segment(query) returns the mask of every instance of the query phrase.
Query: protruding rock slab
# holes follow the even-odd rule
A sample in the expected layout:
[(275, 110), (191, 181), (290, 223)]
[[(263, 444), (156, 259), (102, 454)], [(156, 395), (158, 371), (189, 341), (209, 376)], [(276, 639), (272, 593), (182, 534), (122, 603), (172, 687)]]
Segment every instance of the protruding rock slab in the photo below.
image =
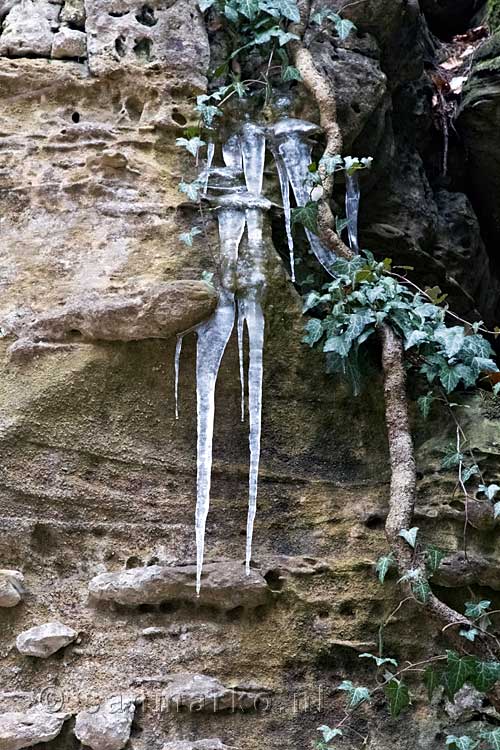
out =
[(195, 741), (183, 740), (168, 742), (163, 746), (162, 750), (229, 750), (228, 746), (222, 743), (221, 739), (214, 738), (206, 739)]
[(466, 555), (462, 552), (458, 552), (445, 557), (433, 577), (433, 581), (438, 585), (451, 588), (475, 585), (487, 586), (495, 590), (500, 590), (500, 566), (496, 560), (471, 553)]
[(78, 633), (71, 628), (59, 622), (55, 621), (36, 626), (18, 635), (16, 641), (16, 645), (19, 652), (25, 655), (41, 658), (47, 658), (76, 639)]
[(61, 27), (57, 34), (55, 34), (52, 45), (52, 57), (57, 59), (72, 58), (77, 58), (81, 59), (87, 57), (86, 34), (81, 31), (65, 27)]
[(125, 746), (129, 739), (135, 711), (135, 697), (131, 695), (124, 696), (118, 695), (100, 705), (97, 709), (83, 711), (77, 714), (74, 732), (77, 738), (86, 746), (96, 750), (120, 750)]
[(178, 710), (182, 708), (204, 712), (215, 712), (231, 710), (257, 710), (261, 701), (269, 695), (269, 691), (259, 686), (251, 684), (227, 687), (216, 678), (202, 674), (181, 673), (167, 676), (161, 681), (168, 683), (162, 690), (163, 699), (171, 706)]
[(24, 577), (22, 573), (16, 570), (0, 569), (0, 607), (10, 608), (15, 606), (22, 600), (24, 589), (23, 585)]
[(66, 716), (62, 714), (52, 714), (36, 709), (25, 712), (8, 712), (0, 716), (0, 750), (18, 750), (52, 740), (61, 732)]
[(142, 604), (156, 604), (167, 600), (184, 601), (198, 601), (202, 605), (212, 606), (227, 611), (240, 606), (252, 608), (265, 604), (269, 600), (270, 592), (266, 580), (254, 569), (247, 577), (244, 566), (228, 561), (206, 564), (203, 573), (201, 594), (197, 600), (195, 586), (196, 578), (196, 566), (164, 567), (156, 565), (126, 570), (121, 572), (101, 574), (92, 579), (89, 585), (89, 592), (94, 600), (112, 602), (127, 606), (138, 606)]

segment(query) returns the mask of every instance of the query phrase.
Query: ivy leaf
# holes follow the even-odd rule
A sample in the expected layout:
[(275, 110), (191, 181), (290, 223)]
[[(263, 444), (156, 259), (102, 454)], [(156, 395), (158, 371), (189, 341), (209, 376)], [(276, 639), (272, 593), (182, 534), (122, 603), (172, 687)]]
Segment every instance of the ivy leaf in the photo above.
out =
[(198, 6), (201, 12), (203, 13), (215, 4), (215, 0), (199, 0), (198, 2)]
[(307, 323), (305, 329), (306, 332), (302, 340), (303, 343), (307, 344), (311, 347), (321, 339), (323, 332), (323, 326), (322, 321), (316, 318), (311, 318)]
[(414, 346), (418, 346), (424, 342), (428, 341), (428, 335), (426, 332), (419, 330), (412, 330), (409, 334), (405, 339), (405, 351), (411, 348)]
[(376, 572), (380, 581), (383, 585), (388, 571), (394, 564), (394, 558), (391, 552), (389, 555), (380, 557), (377, 562), (376, 567)]
[(411, 588), (412, 592), (417, 600), (423, 604), (427, 602), (432, 591), (428, 582), (421, 574), (415, 581), (411, 583)]
[(370, 658), (376, 662), (377, 667), (381, 667), (385, 664), (390, 664), (397, 668), (398, 667), (398, 663), (395, 659), (391, 658), (386, 658), (378, 657), (370, 653), (363, 653), (359, 655), (359, 658)]
[(462, 629), (459, 631), (459, 635), (472, 642), (476, 641), (475, 640), (475, 638), (479, 633), (479, 631), (475, 628), (470, 628), (468, 629)]
[(178, 187), (180, 192), (185, 193), (189, 200), (197, 202), (199, 198), (199, 193), (201, 189), (200, 182), (196, 181), (189, 183), (181, 181)]
[[(224, 14), (227, 19), (233, 23), (237, 24), (239, 21), (239, 16), (237, 10), (232, 6), (227, 3), (224, 7)], [(227, 65), (224, 66), (227, 67)]]
[(250, 21), (254, 19), (259, 9), (259, 4), (258, 0), (239, 0), (238, 7), (241, 14), (250, 20)]
[(324, 169), (327, 175), (331, 175), (336, 171), (338, 171), (343, 168), (343, 160), (342, 156), (338, 155), (333, 155), (325, 154), (320, 160), (320, 164)]
[(296, 67), (292, 66), (287, 66), (282, 69), (282, 79), (284, 82), (293, 81), (301, 81), (302, 77), (299, 71)]
[(399, 532), (398, 536), (402, 537), (412, 548), (415, 548), (416, 539), (419, 529), (418, 527), (413, 527), (409, 530), (403, 529)]
[(351, 348), (352, 344), (350, 339), (345, 335), (335, 335), (328, 338), (323, 348), (324, 353), (331, 352), (336, 353), (342, 357), (347, 357)]
[(446, 553), (443, 551), (431, 545), (425, 552), (426, 565), (429, 575), (433, 575), (438, 569), (442, 560), (446, 557)]
[(448, 658), (447, 663), (447, 667), (442, 676), (442, 682), (445, 688), (446, 693), (450, 701), (453, 701), (455, 695), (465, 683), (470, 673), (470, 667), (471, 663), (470, 658), (466, 657), (460, 658), (456, 652), (448, 651), (447, 654)]
[(317, 225), (318, 213), (318, 203), (313, 201), (309, 201), (302, 207), (292, 208), (292, 224), (299, 223), (317, 235), (318, 229)]
[(496, 383), (493, 388), (493, 393), (496, 397), (497, 396), (500, 394), (500, 383)]
[(411, 704), (408, 688), (401, 680), (393, 679), (388, 683), (384, 689), (384, 691), (389, 700), (390, 706), (390, 713), (393, 718), (397, 718), (403, 710)]
[(450, 469), (455, 467), (459, 465), (464, 458), (464, 455), (460, 452), (453, 451), (453, 452), (448, 454), (444, 456), (441, 462), (441, 467), (444, 469)]
[(417, 399), (417, 403), (420, 411), (424, 418), (427, 419), (430, 413), (431, 407), (435, 400), (435, 397), (432, 391), (428, 391), (428, 393), (422, 396)]
[(450, 366), (444, 362), (439, 372), (439, 378), (443, 386), (448, 394), (452, 393), (455, 390), (459, 383), (461, 378), (460, 371), (456, 368), (458, 367)]
[(370, 699), (370, 691), (365, 687), (361, 686), (355, 687), (351, 681), (345, 680), (339, 685), (338, 690), (347, 692), (349, 696), (348, 708), (353, 708)]
[(500, 662), (489, 662), (472, 659), (470, 670), (469, 680), (475, 688), (481, 692), (488, 692), (500, 679)]
[(428, 667), (425, 671), (423, 676), (423, 680), (427, 690), (429, 701), (431, 701), (435, 690), (441, 683), (441, 675), (430, 667)]
[(480, 742), (474, 741), (471, 737), (463, 735), (459, 737), (454, 735), (448, 735), (446, 738), (446, 746), (452, 746), (457, 750), (474, 750)]
[(498, 728), (491, 731), (483, 730), (480, 735), (489, 745), (488, 750), (500, 750), (500, 729)]
[(455, 356), (461, 350), (465, 337), (464, 327), (460, 326), (446, 327), (448, 326), (441, 326), (435, 330), (434, 337), (442, 346), (448, 358)]
[(465, 468), (462, 474), (462, 478), (463, 484), (470, 480), (474, 476), (476, 476), (480, 474), (479, 468), (477, 464), (474, 464), (466, 468)]
[(466, 616), (472, 619), (478, 619), (488, 610), (491, 605), (491, 601), (487, 600), (482, 600), (478, 602), (466, 602), (465, 607), (466, 605), (465, 614)]
[(193, 247), (194, 237), (201, 234), (201, 229), (197, 228), (198, 227), (193, 227), (189, 232), (181, 233), (179, 236), (179, 240), (189, 247)]
[(444, 302), (449, 295), (443, 293), (439, 286), (435, 286), (433, 287), (429, 287), (425, 289), (425, 293), (430, 299), (433, 304), (437, 306)]
[(500, 517), (500, 501), (494, 504), (494, 519), (496, 519)]
[(497, 494), (500, 490), (500, 486), (496, 484), (485, 485), (481, 484), (478, 489), (478, 491), (486, 495), (486, 496), (491, 502), (495, 498)]
[(194, 137), (189, 139), (185, 138), (176, 138), (176, 145), (184, 148), (191, 154), (196, 158), (200, 149), (207, 143), (201, 139), (197, 136)]
[(292, 0), (278, 0), (275, 4), (281, 15), (285, 18), (293, 22), (300, 22), (300, 13), (297, 4)]
[(330, 742), (333, 739), (338, 736), (343, 736), (343, 731), (339, 728), (331, 728), (326, 725), (321, 725), (323, 726), (318, 727), (318, 731), (322, 733), (323, 739), (326, 743)]

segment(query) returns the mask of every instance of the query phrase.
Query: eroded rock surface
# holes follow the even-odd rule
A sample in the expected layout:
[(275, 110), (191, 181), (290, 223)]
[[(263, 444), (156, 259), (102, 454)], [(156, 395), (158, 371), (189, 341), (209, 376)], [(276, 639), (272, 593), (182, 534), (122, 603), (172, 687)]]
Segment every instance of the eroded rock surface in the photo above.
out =
[(471, 553), (457, 552), (444, 558), (437, 572), (434, 577), (437, 584), (447, 587), (452, 587), (476, 585), (487, 586), (494, 590), (500, 590), (500, 566), (496, 560)]
[(16, 640), (16, 644), (18, 651), (24, 655), (36, 657), (45, 659), (71, 643), (77, 638), (78, 633), (71, 628), (59, 622), (50, 622), (32, 628), (19, 634)]
[(154, 565), (113, 573), (104, 573), (93, 579), (89, 585), (89, 593), (94, 600), (113, 602), (127, 606), (136, 606), (146, 604), (157, 604), (167, 601), (198, 601), (200, 605), (211, 606), (227, 611), (239, 607), (255, 608), (268, 602), (270, 598), (270, 592), (265, 579), (255, 570), (246, 575), (244, 566), (234, 561), (227, 561), (218, 563), (207, 563), (204, 568), (202, 580), (202, 590), (197, 600), (195, 586), (196, 566), (165, 567)]
[(24, 591), (24, 577), (22, 573), (16, 570), (0, 569), (0, 607), (10, 608), (15, 606), (22, 600)]
[(194, 741), (184, 740), (174, 741), (166, 743), (161, 750), (229, 750), (228, 746), (222, 743), (221, 739), (215, 738), (210, 739), (206, 739)]
[(165, 676), (161, 681), (167, 683), (161, 692), (168, 705), (175, 706), (177, 710), (183, 708), (192, 711), (197, 711), (214, 713), (229, 710), (258, 710), (260, 703), (269, 693), (266, 689), (256, 686), (243, 686), (227, 687), (217, 678), (200, 674), (178, 673), (180, 674)]
[(8, 712), (0, 715), (0, 750), (21, 750), (21, 748), (31, 747), (40, 743), (49, 742), (59, 735), (63, 727), (66, 716), (62, 714), (51, 713), (35, 709), (25, 712)]
[(121, 750), (128, 743), (135, 711), (135, 696), (119, 695), (109, 700), (90, 711), (82, 711), (77, 714), (74, 732), (83, 745), (89, 747), (93, 750)]

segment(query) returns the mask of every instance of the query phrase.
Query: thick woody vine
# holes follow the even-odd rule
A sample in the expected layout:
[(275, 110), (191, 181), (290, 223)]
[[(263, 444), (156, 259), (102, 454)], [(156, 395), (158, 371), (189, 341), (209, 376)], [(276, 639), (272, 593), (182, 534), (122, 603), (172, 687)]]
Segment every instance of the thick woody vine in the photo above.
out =
[[(209, 13), (209, 25), (226, 35), (228, 56), (213, 74), (214, 86), (197, 100), (199, 127), (177, 142), (195, 157), (206, 144), (204, 134), (214, 129), (227, 104), (236, 98), (256, 97), (263, 113), (270, 104), (274, 85), (298, 80), (316, 102), (326, 144), (317, 168), (311, 165), (311, 188), (320, 187), (315, 201), (296, 211), (296, 220), (316, 232), (322, 241), (339, 259), (332, 268), (333, 278), (318, 291), (310, 288), (305, 297), (304, 312), (309, 315), (304, 342), (324, 349), (328, 371), (358, 377), (358, 352), (368, 338), (377, 337), (380, 344), (391, 477), (385, 532), (390, 552), (377, 562), (377, 573), (382, 584), (390, 567), (396, 567), (405, 595), (398, 609), (410, 600), (418, 602), (454, 647), (445, 654), (401, 668), (394, 659), (383, 657), (382, 644), (378, 655), (362, 654), (375, 662), (379, 679), (374, 690), (345, 681), (337, 688), (347, 694), (345, 716), (333, 727), (320, 727), (323, 749), (344, 733), (353, 710), (382, 694), (388, 700), (392, 716), (396, 716), (412, 702), (405, 679), (407, 672), (422, 673), (430, 698), (439, 686), (451, 700), (466, 682), (485, 694), (496, 689), (500, 680), (500, 644), (490, 629), (490, 601), (470, 601), (462, 615), (435, 596), (430, 582), (444, 555), (438, 548), (420, 548), (417, 528), (412, 526), (416, 491), (416, 467), (410, 424), (406, 379), (408, 370), (428, 382), (428, 389), (418, 400), (422, 412), (426, 417), (435, 401), (446, 403), (456, 421), (456, 448), (444, 459), (443, 466), (457, 469), (457, 485), (463, 495), (466, 519), (464, 537), (466, 541), (468, 500), (481, 494), (494, 518), (500, 517), (500, 485), (485, 482), (473, 453), (463, 450), (466, 437), (447, 396), (460, 386), (469, 388), (498, 370), (487, 335), (498, 335), (499, 331), (488, 332), (481, 323), (468, 324), (449, 311), (439, 288), (421, 290), (387, 260), (379, 261), (368, 251), (356, 256), (341, 238), (342, 227), (332, 214), (331, 201), (335, 171), (366, 168), (371, 160), (342, 157), (342, 137), (338, 123), (334, 88), (317, 68), (307, 43), (309, 34), (326, 33), (345, 40), (355, 26), (336, 12), (318, 9), (311, 15), (309, 2), (301, 0), (200, 0), (200, 9)], [(500, 750), (500, 729), (487, 726), (478, 738), (448, 736), (447, 744), (460, 750)], [(265, 62), (258, 75), (244, 79), (244, 57), (257, 51)], [(204, 175), (190, 183), (182, 181), (178, 189), (200, 204)], [(200, 229), (196, 227), (181, 235), (182, 241), (191, 246)]]

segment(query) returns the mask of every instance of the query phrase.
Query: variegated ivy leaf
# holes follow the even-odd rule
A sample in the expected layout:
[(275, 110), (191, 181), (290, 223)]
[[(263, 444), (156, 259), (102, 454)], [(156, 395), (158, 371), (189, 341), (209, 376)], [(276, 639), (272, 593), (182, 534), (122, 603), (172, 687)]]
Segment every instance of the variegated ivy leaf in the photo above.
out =
[(374, 660), (377, 666), (380, 667), (386, 664), (390, 664), (397, 668), (398, 667), (398, 663), (395, 659), (391, 658), (386, 658), (378, 657), (370, 653), (363, 653), (359, 655), (359, 658), (368, 658)]
[(333, 739), (338, 736), (343, 736), (343, 731), (339, 728), (331, 728), (327, 725), (323, 725), (318, 727), (318, 731), (322, 733), (323, 739), (326, 743), (330, 742)]
[(189, 139), (185, 138), (176, 138), (176, 145), (185, 149), (196, 158), (200, 149), (207, 143), (201, 139), (197, 136)]
[(466, 616), (472, 619), (476, 619), (481, 617), (491, 606), (491, 601), (487, 600), (482, 600), (478, 602), (466, 602), (465, 607), (466, 605), (465, 614)]
[(481, 484), (478, 489), (479, 492), (484, 493), (489, 500), (492, 501), (500, 490), (500, 486), (496, 484), (485, 485)]
[(475, 638), (479, 633), (479, 631), (475, 628), (471, 628), (469, 629), (462, 629), (459, 631), (459, 635), (464, 638), (472, 642), (474, 642)]
[(201, 229), (197, 228), (198, 227), (193, 227), (190, 231), (179, 234), (179, 240), (189, 247), (193, 247), (194, 237), (201, 234)]
[(500, 501), (494, 504), (494, 518), (496, 519), (500, 517)]
[(412, 548), (415, 548), (416, 540), (419, 529), (418, 527), (413, 527), (409, 530), (403, 529), (399, 532), (398, 536), (402, 537)]
[(339, 685), (338, 690), (347, 692), (349, 697), (348, 708), (354, 708), (360, 704), (370, 699), (370, 693), (369, 689), (363, 686), (354, 686), (352, 682), (348, 680), (345, 680)]
[(388, 555), (380, 557), (377, 562), (376, 567), (376, 572), (381, 583), (384, 583), (386, 575), (389, 570), (394, 564), (394, 559), (392, 553)]
[(474, 750), (480, 742), (474, 740), (468, 736), (462, 736), (448, 735), (446, 738), (446, 745), (450, 747), (453, 750)]

